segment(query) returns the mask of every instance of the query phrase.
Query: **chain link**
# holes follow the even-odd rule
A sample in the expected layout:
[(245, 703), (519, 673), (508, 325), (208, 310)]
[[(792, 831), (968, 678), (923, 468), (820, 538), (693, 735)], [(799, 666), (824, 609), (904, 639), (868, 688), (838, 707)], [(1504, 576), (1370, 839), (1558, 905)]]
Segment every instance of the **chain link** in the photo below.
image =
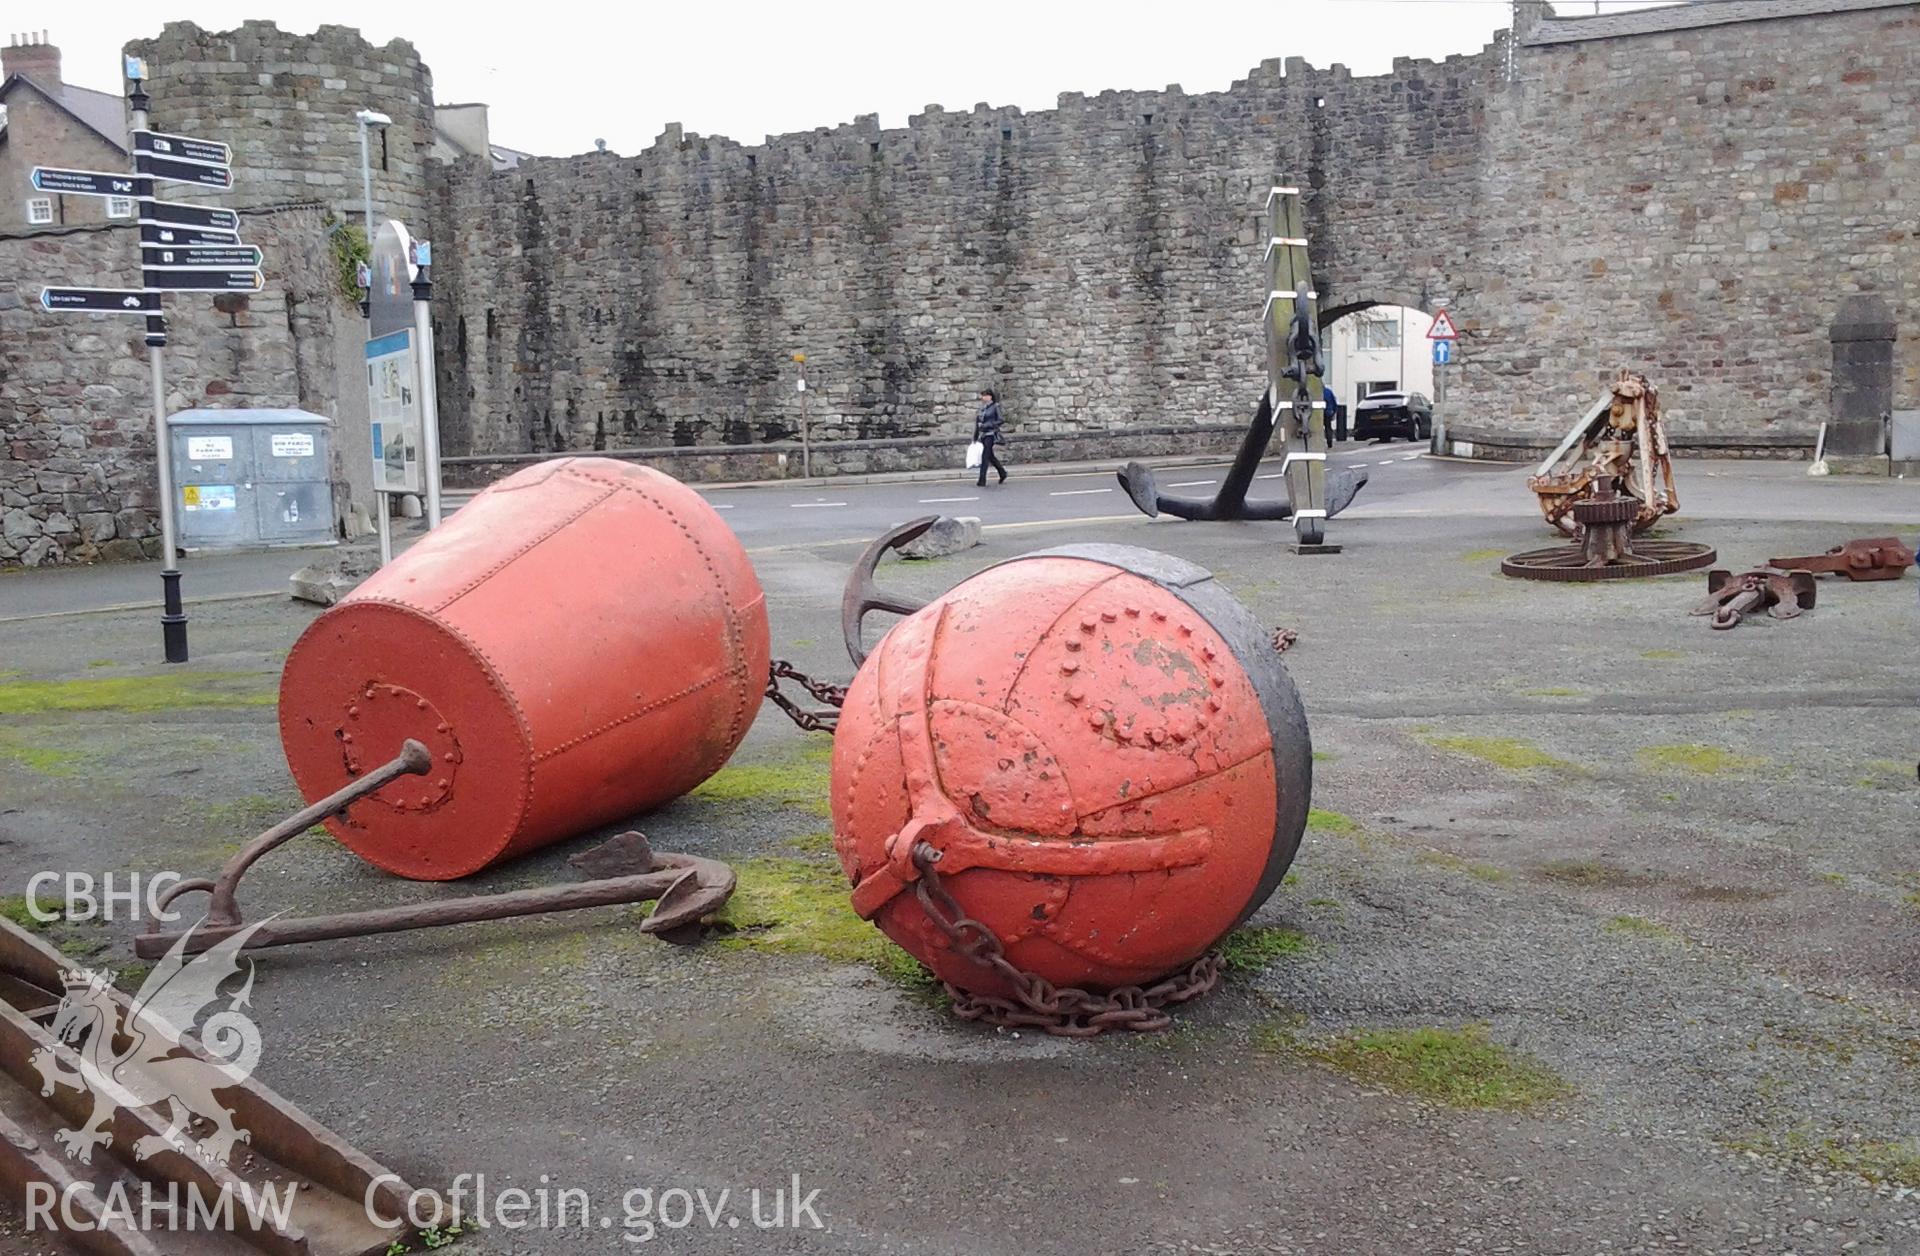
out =
[[(802, 731), (820, 731), (830, 733), (836, 730), (840, 709), (844, 704), (848, 688), (816, 680), (799, 671), (785, 660), (772, 660), (766, 694)], [(827, 704), (830, 710), (809, 711), (785, 696), (779, 689), (780, 679), (790, 679), (802, 686), (816, 700)]]
[(986, 925), (969, 917), (944, 886), (935, 868), (941, 854), (925, 841), (915, 846), (912, 859), (921, 874), (915, 883), (915, 895), (930, 919), (966, 958), (998, 974), (1015, 990), (1016, 999), (974, 993), (945, 985), (956, 1016), (1002, 1026), (1039, 1028), (1059, 1037), (1089, 1038), (1111, 1029), (1155, 1031), (1169, 1027), (1173, 1021), (1167, 1009), (1215, 989), (1220, 979), (1220, 956), (1210, 951), (1184, 970), (1149, 987), (1126, 986), (1104, 995), (1073, 987), (1059, 987), (1007, 960), (1002, 943)]

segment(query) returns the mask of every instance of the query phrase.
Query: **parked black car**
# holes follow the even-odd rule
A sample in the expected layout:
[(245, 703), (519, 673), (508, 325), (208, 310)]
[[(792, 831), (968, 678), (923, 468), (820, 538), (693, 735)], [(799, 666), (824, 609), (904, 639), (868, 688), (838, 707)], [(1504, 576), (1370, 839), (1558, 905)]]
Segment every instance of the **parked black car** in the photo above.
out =
[(1421, 394), (1402, 392), (1376, 392), (1358, 401), (1354, 409), (1354, 437), (1355, 441), (1376, 440), (1389, 440), (1397, 435), (1416, 441), (1430, 440), (1432, 428), (1432, 403)]

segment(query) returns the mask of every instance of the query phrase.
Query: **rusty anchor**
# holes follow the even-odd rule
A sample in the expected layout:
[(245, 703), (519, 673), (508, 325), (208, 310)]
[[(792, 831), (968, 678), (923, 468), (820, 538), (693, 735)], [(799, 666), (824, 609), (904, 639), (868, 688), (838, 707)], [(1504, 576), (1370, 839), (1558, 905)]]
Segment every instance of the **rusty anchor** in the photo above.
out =
[(856, 669), (864, 663), (867, 653), (863, 643), (863, 619), (875, 609), (902, 616), (910, 615), (927, 605), (924, 601), (888, 593), (876, 585), (875, 574), (880, 560), (889, 549), (896, 550), (922, 535), (937, 522), (938, 516), (926, 516), (894, 527), (874, 539), (854, 563), (843, 594), (842, 607), (843, 638), (848, 654)]
[[(594, 878), (578, 883), (323, 916), (271, 919), (250, 933), (243, 950), (655, 900), (656, 910), (638, 927), (679, 945), (698, 941), (701, 920), (724, 904), (735, 886), (735, 874), (725, 863), (688, 855), (652, 851), (641, 833), (627, 832), (569, 861)], [(171, 887), (158, 903), (163, 912), (184, 894), (207, 893), (210, 901), (205, 921), (190, 930), (161, 931), (156, 920), (134, 940), (135, 953), (143, 959), (157, 959), (185, 936), (185, 954), (199, 954), (247, 927), (237, 903), (237, 887), (248, 870), (263, 856), (322, 821), (345, 813), (351, 806), (403, 776), (424, 774), (432, 768), (432, 756), (423, 744), (409, 738), (398, 756), (330, 795), (263, 831), (228, 861), (216, 878), (187, 880)]]
[(1734, 628), (1747, 615), (1765, 611), (1775, 619), (1790, 619), (1815, 606), (1816, 588), (1812, 574), (1806, 571), (1751, 570), (1737, 575), (1724, 569), (1715, 569), (1708, 573), (1709, 597), (1689, 613), (1696, 616), (1712, 615), (1712, 627), (1717, 630)]
[(1907, 568), (1914, 565), (1916, 554), (1896, 537), (1855, 538), (1816, 556), (1772, 558), (1767, 566), (1780, 569), (1844, 575), (1851, 581), (1876, 581), (1901, 579)]

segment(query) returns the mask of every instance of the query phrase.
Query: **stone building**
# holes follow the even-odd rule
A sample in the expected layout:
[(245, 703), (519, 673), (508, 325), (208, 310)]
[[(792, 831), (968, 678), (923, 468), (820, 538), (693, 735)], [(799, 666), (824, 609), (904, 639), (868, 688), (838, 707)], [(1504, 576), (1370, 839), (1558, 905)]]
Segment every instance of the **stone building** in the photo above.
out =
[(0, 55), (0, 185), (0, 236), (133, 217), (132, 201), (43, 193), (32, 189), (28, 177), (35, 166), (116, 172), (128, 170), (127, 122), (121, 97), (63, 82), (61, 52), (43, 33), (14, 37)]

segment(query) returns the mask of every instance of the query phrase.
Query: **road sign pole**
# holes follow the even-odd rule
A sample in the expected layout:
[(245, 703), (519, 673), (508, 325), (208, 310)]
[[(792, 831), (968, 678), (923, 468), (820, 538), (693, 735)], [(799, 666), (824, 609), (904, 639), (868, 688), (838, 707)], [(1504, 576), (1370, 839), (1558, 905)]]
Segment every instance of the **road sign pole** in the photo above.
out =
[[(163, 609), (161, 618), (164, 656), (167, 663), (183, 663), (189, 660), (188, 623), (181, 592), (181, 573), (176, 566), (178, 553), (174, 505), (175, 492), (167, 427), (164, 355), (166, 335), (164, 314), (148, 315), (145, 340), (149, 353), (162, 546)], [(146, 131), (150, 100), (139, 77), (132, 77), (129, 98), (133, 131)]]

